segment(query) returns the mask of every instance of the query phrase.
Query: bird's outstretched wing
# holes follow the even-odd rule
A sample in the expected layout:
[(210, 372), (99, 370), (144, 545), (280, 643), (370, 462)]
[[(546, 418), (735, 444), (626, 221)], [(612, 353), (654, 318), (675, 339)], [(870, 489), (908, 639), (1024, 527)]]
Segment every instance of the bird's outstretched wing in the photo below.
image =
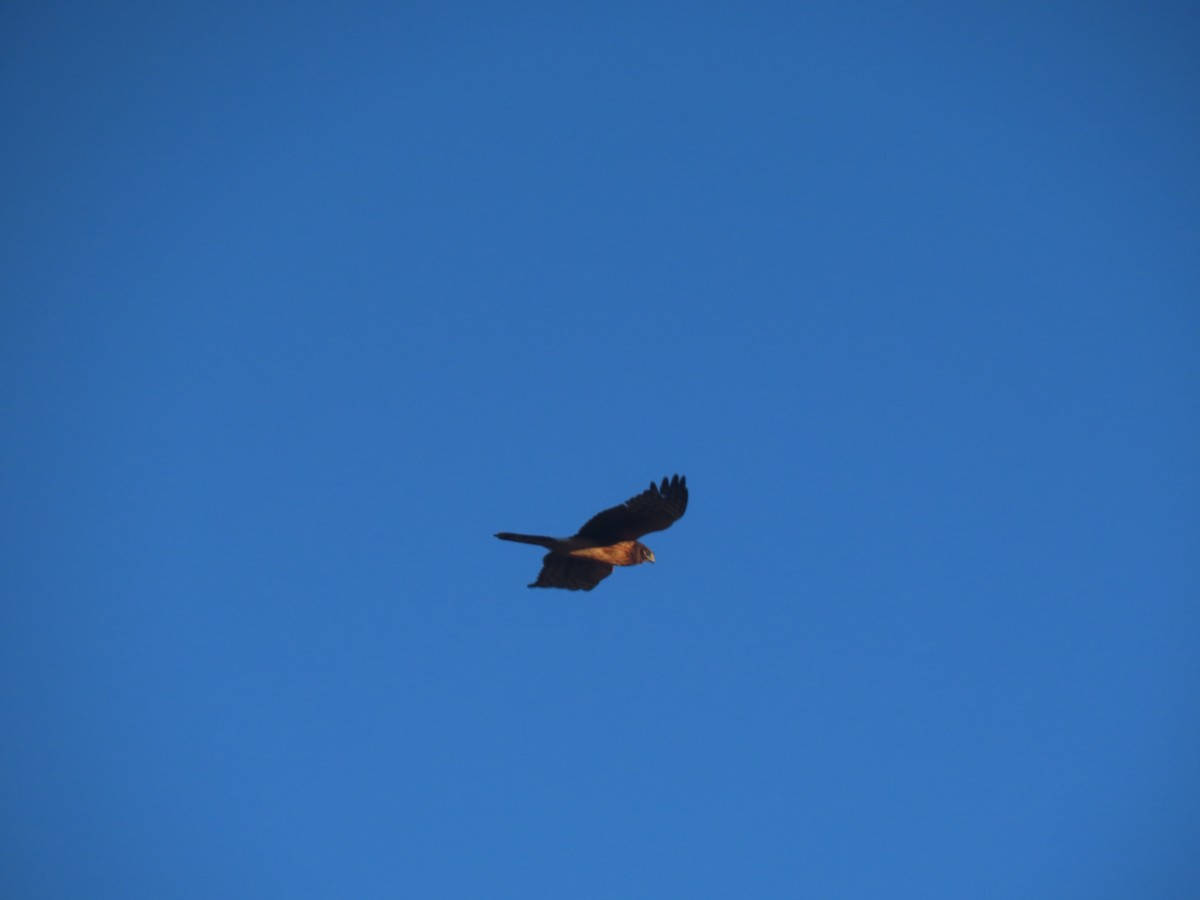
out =
[(542, 568), (537, 580), (528, 587), (553, 587), (589, 591), (613, 572), (613, 565), (589, 559), (552, 552), (544, 555)]
[(675, 475), (668, 479), (664, 478), (660, 487), (651, 482), (650, 488), (623, 504), (603, 511), (587, 521), (575, 536), (604, 545), (635, 539), (652, 532), (665, 529), (684, 515), (688, 501), (686, 477)]

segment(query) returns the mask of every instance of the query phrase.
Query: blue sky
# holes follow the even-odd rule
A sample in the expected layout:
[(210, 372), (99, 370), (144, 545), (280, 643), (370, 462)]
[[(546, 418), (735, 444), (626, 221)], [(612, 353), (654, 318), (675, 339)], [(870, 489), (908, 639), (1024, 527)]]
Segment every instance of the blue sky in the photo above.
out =
[[(1200, 886), (1200, 359), (1199, 17), (1186, 3), (778, 4), (206, 4), (9, 4), (0, 16), (3, 545), (0, 647), (0, 893), (9, 898), (433, 897), (1194, 897)], [(647, 539), (659, 563), (617, 572), (590, 594), (529, 590), (539, 551), (494, 540), (495, 530), (570, 533), (593, 513), (676, 471), (688, 475), (692, 504), (681, 523)]]

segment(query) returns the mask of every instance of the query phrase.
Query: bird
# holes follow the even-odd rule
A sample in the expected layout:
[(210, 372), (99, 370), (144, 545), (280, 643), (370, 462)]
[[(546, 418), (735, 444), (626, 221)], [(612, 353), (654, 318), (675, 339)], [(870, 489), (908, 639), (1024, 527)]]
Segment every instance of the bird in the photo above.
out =
[(649, 488), (620, 505), (605, 510), (592, 517), (571, 537), (561, 538), (505, 532), (494, 534), (501, 540), (537, 545), (548, 549), (536, 581), (527, 586), (531, 588), (558, 588), (589, 591), (612, 573), (614, 566), (631, 566), (655, 561), (654, 553), (637, 539), (648, 533), (664, 530), (683, 516), (688, 504), (688, 491), (685, 476), (674, 475), (669, 479), (664, 477), (660, 486), (652, 481)]

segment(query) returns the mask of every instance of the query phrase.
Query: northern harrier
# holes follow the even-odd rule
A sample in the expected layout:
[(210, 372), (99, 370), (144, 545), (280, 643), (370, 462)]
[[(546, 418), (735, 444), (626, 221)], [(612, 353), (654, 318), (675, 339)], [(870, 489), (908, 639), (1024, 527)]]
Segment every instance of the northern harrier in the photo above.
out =
[(551, 550), (543, 557), (543, 565), (537, 580), (528, 587), (551, 587), (589, 591), (612, 572), (614, 566), (629, 566), (656, 561), (653, 552), (636, 539), (648, 533), (665, 529), (683, 516), (689, 500), (685, 477), (676, 475), (662, 481), (661, 488), (652, 482), (648, 489), (623, 504), (600, 512), (585, 523), (573, 537), (561, 538), (500, 532), (495, 537), (505, 540), (538, 545)]

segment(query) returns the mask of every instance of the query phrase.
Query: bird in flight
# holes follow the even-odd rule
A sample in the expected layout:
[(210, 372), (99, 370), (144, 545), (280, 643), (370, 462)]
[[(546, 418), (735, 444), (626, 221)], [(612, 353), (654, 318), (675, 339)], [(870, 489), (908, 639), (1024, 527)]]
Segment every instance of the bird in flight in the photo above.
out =
[(613, 572), (613, 566), (629, 566), (656, 561), (653, 552), (637, 540), (645, 534), (666, 529), (684, 514), (688, 501), (687, 478), (675, 475), (658, 486), (652, 481), (649, 488), (623, 504), (605, 510), (592, 517), (572, 537), (560, 538), (503, 532), (495, 534), (498, 539), (537, 545), (548, 549), (538, 579), (528, 587), (550, 587), (589, 591)]

